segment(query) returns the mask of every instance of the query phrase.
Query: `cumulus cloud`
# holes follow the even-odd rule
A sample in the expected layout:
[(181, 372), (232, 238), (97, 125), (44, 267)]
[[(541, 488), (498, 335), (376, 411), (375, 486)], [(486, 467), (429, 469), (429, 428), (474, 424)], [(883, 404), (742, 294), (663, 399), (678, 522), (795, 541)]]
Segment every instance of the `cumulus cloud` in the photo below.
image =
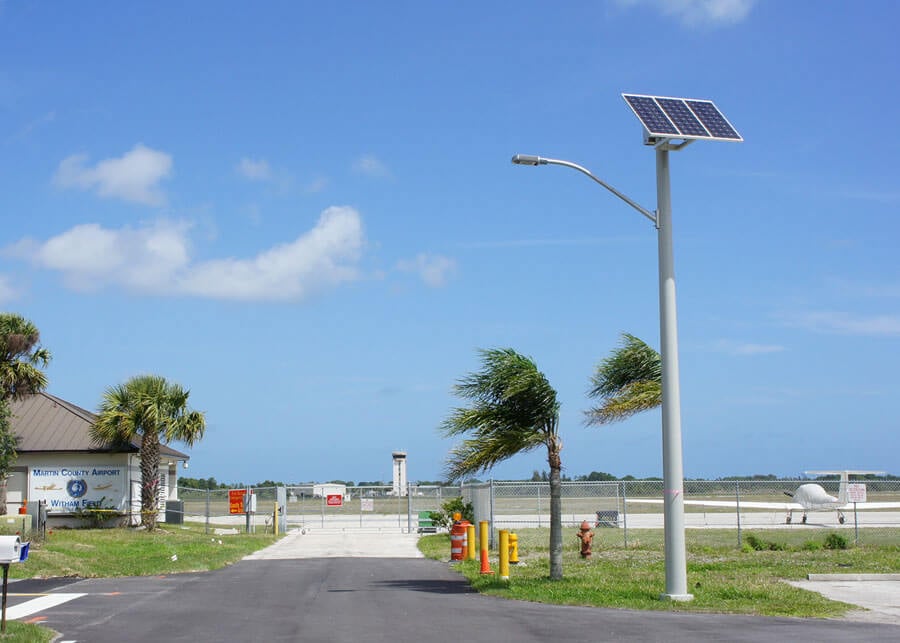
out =
[(373, 177), (382, 178), (390, 176), (390, 171), (383, 162), (373, 155), (368, 154), (360, 157), (354, 161), (353, 166), (354, 171), (358, 173)]
[(236, 168), (238, 174), (249, 180), (256, 181), (270, 181), (273, 177), (272, 171), (268, 162), (263, 159), (256, 160), (245, 157), (241, 159)]
[(39, 267), (60, 272), (67, 286), (81, 290), (95, 290), (110, 286), (118, 286), (130, 291), (163, 295), (191, 295), (205, 298), (239, 300), (299, 301), (314, 293), (359, 278), (357, 265), (365, 242), (361, 218), (357, 211), (348, 207), (331, 207), (322, 212), (315, 226), (294, 240), (263, 251), (253, 257), (195, 261), (191, 259), (190, 225), (183, 222), (160, 221), (137, 228), (108, 229), (95, 224), (80, 225), (44, 242), (25, 240), (12, 247), (11, 254), (28, 260)]
[(786, 325), (818, 332), (868, 336), (900, 336), (900, 315), (863, 315), (839, 311), (816, 311), (783, 315), (782, 318)]
[(68, 287), (81, 291), (98, 290), (115, 283), (130, 290), (158, 292), (167, 288), (176, 274), (187, 266), (189, 259), (188, 225), (181, 222), (160, 221), (138, 228), (107, 229), (95, 224), (79, 225), (42, 243), (31, 240), (21, 241), (13, 247), (12, 254), (27, 259), (35, 265), (61, 273)]
[(737, 24), (745, 19), (757, 0), (618, 0), (619, 4), (628, 7), (640, 5), (652, 7), (667, 16), (673, 17), (686, 26), (698, 26), (702, 25), (715, 26)]
[(410, 260), (402, 260), (398, 262), (396, 268), (401, 271), (415, 273), (427, 285), (434, 288), (444, 286), (456, 268), (456, 263), (453, 259), (439, 255), (431, 255), (422, 253)]
[(65, 188), (75, 188), (94, 191), (101, 197), (116, 198), (147, 205), (164, 205), (165, 197), (158, 183), (171, 174), (172, 160), (170, 155), (139, 144), (121, 157), (103, 160), (92, 166), (87, 165), (88, 155), (78, 154), (67, 157), (60, 164), (54, 178), (56, 185)]

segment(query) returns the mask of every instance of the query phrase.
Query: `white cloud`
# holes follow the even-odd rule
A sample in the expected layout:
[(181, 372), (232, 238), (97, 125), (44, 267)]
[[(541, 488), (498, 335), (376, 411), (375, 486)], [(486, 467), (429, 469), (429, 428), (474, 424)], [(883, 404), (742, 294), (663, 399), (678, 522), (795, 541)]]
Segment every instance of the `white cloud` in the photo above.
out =
[(390, 171), (383, 162), (373, 155), (363, 155), (356, 160), (353, 164), (354, 171), (368, 176), (382, 178), (390, 176)]
[(191, 244), (188, 236), (191, 226), (183, 222), (161, 221), (138, 228), (107, 229), (95, 224), (80, 225), (43, 243), (27, 240), (17, 243), (10, 253), (27, 259), (40, 267), (61, 272), (67, 286), (81, 290), (95, 290), (110, 286), (119, 286), (129, 291), (167, 295), (192, 295), (212, 299), (299, 301), (311, 294), (359, 278), (357, 265), (365, 241), (360, 214), (350, 207), (332, 207), (325, 210), (314, 227), (291, 242), (273, 247), (247, 259), (232, 258), (193, 262), (190, 256)]
[(781, 345), (771, 344), (762, 344), (743, 342), (737, 342), (729, 340), (718, 340), (713, 346), (714, 350), (737, 356), (746, 356), (775, 353), (784, 351), (785, 347)]
[(60, 272), (68, 286), (76, 290), (91, 291), (115, 284), (123, 286), (130, 290), (156, 292), (164, 290), (178, 272), (187, 266), (190, 245), (187, 238), (188, 224), (161, 221), (139, 228), (106, 229), (96, 224), (79, 225), (43, 243), (26, 240), (14, 245), (13, 254), (26, 258), (39, 267)]
[(240, 175), (249, 180), (258, 181), (270, 181), (273, 177), (271, 169), (268, 162), (262, 159), (256, 160), (244, 157), (236, 166), (236, 170)]
[(786, 325), (819, 332), (868, 336), (900, 336), (900, 315), (874, 315), (866, 316), (840, 311), (819, 311), (785, 315), (781, 316)]
[(3, 304), (16, 298), (17, 293), (12, 284), (10, 277), (6, 275), (0, 275), (0, 304)]
[(618, 0), (618, 4), (628, 7), (639, 5), (646, 5), (657, 9), (667, 16), (674, 17), (685, 25), (690, 26), (708, 25), (712, 26), (736, 24), (745, 19), (757, 0)]
[(327, 188), (329, 184), (328, 178), (321, 176), (317, 176), (308, 183), (305, 187), (305, 191), (308, 193), (317, 193), (321, 192)]
[(147, 205), (161, 205), (165, 203), (165, 197), (158, 184), (163, 179), (170, 175), (172, 164), (171, 156), (139, 144), (121, 157), (102, 160), (92, 167), (86, 165), (87, 155), (79, 154), (69, 156), (60, 163), (54, 178), (55, 183), (61, 187), (96, 191), (99, 196), (116, 198)]
[(364, 245), (364, 237), (360, 215), (351, 207), (330, 207), (322, 213), (315, 227), (292, 242), (274, 247), (250, 259), (226, 259), (209, 261), (195, 265), (179, 280), (176, 290), (180, 292), (215, 298), (249, 300), (300, 300), (312, 293), (359, 278), (357, 263)]
[(397, 263), (397, 269), (403, 272), (412, 272), (417, 274), (425, 284), (431, 287), (440, 287), (445, 285), (456, 268), (455, 260), (439, 255), (430, 255), (422, 253), (411, 260), (402, 260)]

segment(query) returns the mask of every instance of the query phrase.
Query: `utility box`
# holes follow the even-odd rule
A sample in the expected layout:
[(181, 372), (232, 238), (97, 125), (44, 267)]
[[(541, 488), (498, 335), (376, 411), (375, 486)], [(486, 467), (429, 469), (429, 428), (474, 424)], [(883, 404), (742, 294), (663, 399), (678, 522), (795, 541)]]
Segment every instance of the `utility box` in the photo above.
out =
[(0, 536), (0, 564), (6, 565), (12, 563), (27, 561), (30, 542), (21, 543), (19, 536)]
[(165, 505), (165, 522), (168, 524), (183, 524), (184, 520), (184, 501), (178, 500), (168, 500)]

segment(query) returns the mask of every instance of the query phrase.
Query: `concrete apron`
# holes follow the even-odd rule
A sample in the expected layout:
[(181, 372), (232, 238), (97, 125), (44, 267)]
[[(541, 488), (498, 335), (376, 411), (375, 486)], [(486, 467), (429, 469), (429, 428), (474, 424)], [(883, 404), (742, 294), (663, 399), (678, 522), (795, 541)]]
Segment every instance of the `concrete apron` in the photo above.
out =
[(865, 609), (847, 612), (845, 618), (849, 620), (894, 624), (900, 625), (900, 574), (861, 574), (857, 575), (841, 574), (809, 574), (809, 580), (801, 581), (790, 581), (791, 585), (804, 589), (817, 592), (829, 599), (860, 606)]
[(243, 560), (303, 559), (314, 558), (357, 557), (376, 558), (423, 558), (417, 547), (418, 534), (384, 533), (370, 533), (350, 530), (344, 531), (323, 531), (294, 529), (275, 544), (247, 556)]

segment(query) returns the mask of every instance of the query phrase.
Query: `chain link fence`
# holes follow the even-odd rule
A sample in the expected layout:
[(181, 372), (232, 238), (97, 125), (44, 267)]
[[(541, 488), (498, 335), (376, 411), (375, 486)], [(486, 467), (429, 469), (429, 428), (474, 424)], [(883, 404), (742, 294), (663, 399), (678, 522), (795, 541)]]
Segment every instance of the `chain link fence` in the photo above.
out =
[[(404, 533), (431, 532), (438, 528), (430, 521), (430, 513), (439, 511), (446, 501), (459, 497), (473, 504), (475, 522), (489, 521), (492, 537), (496, 530), (550, 527), (550, 488), (547, 482), (491, 481), (454, 486), (432, 486), (410, 485), (398, 496), (391, 485), (331, 488), (318, 485), (250, 488), (256, 499), (256, 512), (232, 514), (228, 489), (206, 490), (179, 488), (179, 501), (167, 503), (165, 521), (203, 523), (208, 531), (237, 532), (274, 529), (276, 503), (279, 508), (279, 529), (399, 531)], [(684, 484), (684, 519), (687, 541), (701, 538), (702, 530), (716, 529), (733, 531), (736, 544), (741, 547), (745, 533), (773, 530), (815, 540), (836, 531), (855, 543), (900, 544), (900, 480), (865, 480), (866, 503), (837, 508), (791, 509), (801, 485), (817, 484), (825, 494), (842, 498), (847, 494), (839, 480), (764, 480), (718, 481), (686, 480)], [(619, 529), (626, 547), (630, 541), (663, 539), (664, 512), (662, 479), (604, 482), (561, 482), (563, 527), (576, 528), (585, 520), (594, 528)]]
[[(851, 503), (842, 509), (820, 506), (806, 510), (799, 508), (794, 497), (802, 485), (818, 485), (824, 493), (842, 499), (847, 493), (839, 480), (705, 481), (689, 480), (684, 482), (684, 520), (687, 541), (701, 538), (701, 530), (720, 529), (733, 531), (737, 546), (742, 546), (744, 534), (751, 530), (786, 530), (815, 539), (837, 531), (856, 544), (900, 544), (900, 480), (865, 480), (866, 502), (855, 506)], [(664, 521), (663, 480), (636, 480), (612, 482), (563, 482), (561, 490), (563, 527), (576, 527), (586, 520), (592, 528), (616, 528), (621, 530), (623, 542), (627, 547), (630, 531), (633, 540), (662, 540)], [(463, 497), (474, 506), (476, 521), (488, 520), (492, 530), (548, 527), (550, 523), (549, 500), (550, 488), (547, 482), (492, 481), (464, 486)]]
[(167, 503), (166, 521), (172, 523), (188, 522), (205, 524), (208, 532), (229, 533), (274, 529), (276, 504), (278, 508), (279, 531), (286, 531), (291, 529), (397, 531), (407, 533), (436, 531), (429, 514), (440, 510), (445, 501), (460, 496), (460, 488), (452, 486), (427, 486), (410, 484), (399, 496), (391, 486), (346, 486), (305, 484), (282, 487), (249, 487), (251, 495), (255, 496), (255, 511), (232, 513), (231, 492), (237, 492), (241, 497), (246, 488), (208, 490), (187, 488), (178, 488), (179, 501)]

